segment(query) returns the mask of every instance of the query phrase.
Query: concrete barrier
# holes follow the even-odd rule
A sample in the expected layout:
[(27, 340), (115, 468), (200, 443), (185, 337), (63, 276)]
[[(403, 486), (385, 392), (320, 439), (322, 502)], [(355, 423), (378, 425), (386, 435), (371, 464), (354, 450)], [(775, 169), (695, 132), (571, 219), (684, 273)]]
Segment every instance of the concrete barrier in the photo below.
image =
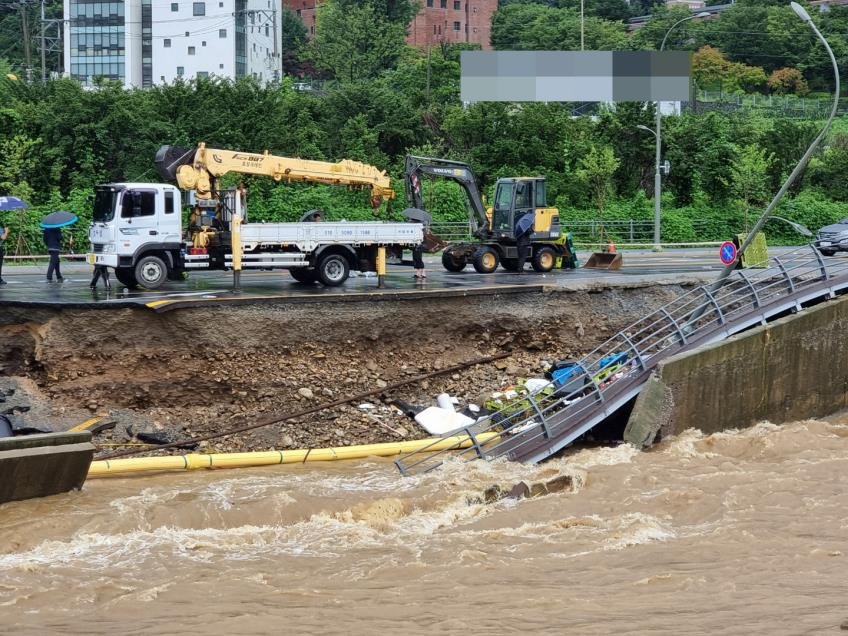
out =
[(658, 433), (662, 438), (692, 428), (711, 433), (732, 428), (743, 428), (764, 420), (779, 423), (828, 415), (848, 407), (848, 297), (842, 297), (802, 311), (715, 344), (672, 357), (662, 362), (637, 399), (625, 430), (624, 440), (641, 447), (651, 444)]
[(87, 474), (95, 449), (91, 442), (91, 432), (54, 433), (2, 438), (0, 442), (0, 503), (46, 496), (81, 488)]

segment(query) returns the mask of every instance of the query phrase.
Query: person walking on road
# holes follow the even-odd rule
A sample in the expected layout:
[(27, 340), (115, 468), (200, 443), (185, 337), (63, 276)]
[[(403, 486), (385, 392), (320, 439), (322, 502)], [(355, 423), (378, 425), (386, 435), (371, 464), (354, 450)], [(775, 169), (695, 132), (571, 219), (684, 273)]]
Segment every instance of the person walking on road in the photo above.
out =
[(2, 228), (2, 232), (0, 232), (0, 285), (7, 285), (6, 281), (2, 277), (2, 270), (3, 262), (5, 254), (4, 247), (5, 242), (8, 237), (9, 231), (8, 227), (4, 226)]
[(413, 266), (415, 271), (414, 277), (420, 280), (426, 278), (426, 271), (423, 256), (424, 248), (423, 244), (417, 244), (412, 249)]
[(105, 289), (110, 292), (111, 286), (108, 268), (104, 265), (95, 265), (92, 279), (89, 285), (93, 292), (96, 290), (98, 279), (103, 278)]
[[(58, 282), (63, 282), (64, 278), (61, 274), (59, 256), (61, 248), (62, 238), (61, 228), (47, 228), (43, 230), (43, 239), (48, 251), (50, 259), (46, 276), (47, 282), (52, 282), (54, 271)], [(69, 237), (69, 244), (73, 245), (73, 238)]]

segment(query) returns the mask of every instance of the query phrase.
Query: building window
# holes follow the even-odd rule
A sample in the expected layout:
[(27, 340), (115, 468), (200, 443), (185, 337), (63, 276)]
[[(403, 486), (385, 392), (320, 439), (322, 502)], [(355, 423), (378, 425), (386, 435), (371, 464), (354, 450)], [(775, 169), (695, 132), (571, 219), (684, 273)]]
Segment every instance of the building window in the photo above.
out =
[(179, 8), (179, 7), (178, 3), (175, 2), (170, 4), (171, 12), (178, 12)]
[(184, 67), (180, 66), (178, 66), (176, 70), (177, 76), (182, 77), (184, 74)]
[(447, 8), (447, 0), (440, 0), (440, 8), (444, 9)]
[(163, 75), (160, 76), (160, 81), (164, 83), (166, 80), (165, 76)]
[(226, 38), (227, 36), (227, 30), (225, 29), (219, 29), (219, 38)]
[(189, 46), (188, 49), (188, 55), (195, 55), (196, 50), (194, 46)]
[(426, 6), (432, 8), (434, 3), (433, 4), (433, 0), (427, 0), (427, 2)]
[(185, 33), (185, 37), (189, 37), (190, 36), (190, 32), (186, 31)]
[(202, 41), (201, 45), (203, 46), (201, 47), (205, 47), (206, 45), (206, 41)]
[(223, 8), (224, 7), (224, 3), (223, 2), (219, 2), (219, 8)]
[(453, 24), (453, 30), (458, 32), (459, 31), (461, 30), (461, 25), (459, 21), (454, 21)]
[(310, 34), (313, 35), (314, 35), (314, 26), (311, 26), (310, 29)]
[(206, 72), (200, 71), (201, 72), (197, 72), (197, 78), (200, 79), (204, 79), (208, 78), (209, 74), (210, 73)]
[(454, 10), (461, 10), (461, 1), (459, 0), (454, 0)]
[(436, 25), (433, 25), (433, 34), (435, 35), (437, 33), (437, 29)]
[(170, 48), (171, 46), (171, 39), (166, 38), (166, 39), (163, 40), (163, 44), (165, 48)]
[(205, 2), (193, 2), (193, 16), (206, 16), (205, 9)]
[(220, 64), (219, 65), (219, 69), (224, 69), (224, 64), (222, 63)]
[(438, 28), (438, 34), (441, 35), (442, 31), (441, 25), (439, 25)]

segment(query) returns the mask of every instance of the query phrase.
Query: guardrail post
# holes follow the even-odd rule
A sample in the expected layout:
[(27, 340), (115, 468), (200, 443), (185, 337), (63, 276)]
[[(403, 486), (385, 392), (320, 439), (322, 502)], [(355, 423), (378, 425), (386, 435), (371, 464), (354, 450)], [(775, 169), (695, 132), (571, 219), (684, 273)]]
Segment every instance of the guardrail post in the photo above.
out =
[(685, 334), (679, 324), (663, 306), (660, 310), (671, 323), (674, 327), (677, 333), (680, 338), (682, 344), (687, 344), (687, 339)]
[(795, 293), (795, 286), (790, 275), (781, 261), (779, 257), (774, 257), (774, 261), (778, 266), (781, 272), (785, 277), (787, 281), (789, 288), (790, 293)]
[(826, 281), (830, 279), (830, 276), (823, 258), (821, 254), (818, 249), (811, 245), (811, 249), (812, 249), (817, 259), (820, 268), (822, 272), (822, 280)]
[(749, 287), (753, 295), (754, 299), (754, 307), (758, 308), (762, 305), (756, 288), (747, 276), (744, 271), (740, 270), (738, 273), (739, 275)]
[(723, 313), (719, 304), (707, 287), (702, 287), (702, 289), (709, 299), (714, 306), (718, 314), (719, 320), (719, 324), (723, 324), (726, 322)]
[(534, 400), (532, 396), (528, 394), (527, 398), (531, 405), (533, 409), (536, 413), (540, 419), (542, 429), (546, 438), (550, 439), (550, 432), (548, 428), (546, 419), (539, 408), (538, 403)]

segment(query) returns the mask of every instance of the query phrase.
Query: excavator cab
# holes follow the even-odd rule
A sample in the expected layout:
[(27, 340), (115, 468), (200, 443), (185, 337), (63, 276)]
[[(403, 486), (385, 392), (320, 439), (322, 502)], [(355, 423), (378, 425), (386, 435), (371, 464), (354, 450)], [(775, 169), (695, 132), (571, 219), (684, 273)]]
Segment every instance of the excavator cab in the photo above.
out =
[(526, 214), (535, 213), (533, 233), (541, 238), (557, 238), (560, 230), (556, 227), (552, 236), (552, 225), (558, 226), (558, 210), (547, 207), (546, 190), (546, 182), (543, 177), (523, 178), (502, 178), (497, 181), (491, 220), (492, 233), (498, 238), (515, 240), (515, 225)]

